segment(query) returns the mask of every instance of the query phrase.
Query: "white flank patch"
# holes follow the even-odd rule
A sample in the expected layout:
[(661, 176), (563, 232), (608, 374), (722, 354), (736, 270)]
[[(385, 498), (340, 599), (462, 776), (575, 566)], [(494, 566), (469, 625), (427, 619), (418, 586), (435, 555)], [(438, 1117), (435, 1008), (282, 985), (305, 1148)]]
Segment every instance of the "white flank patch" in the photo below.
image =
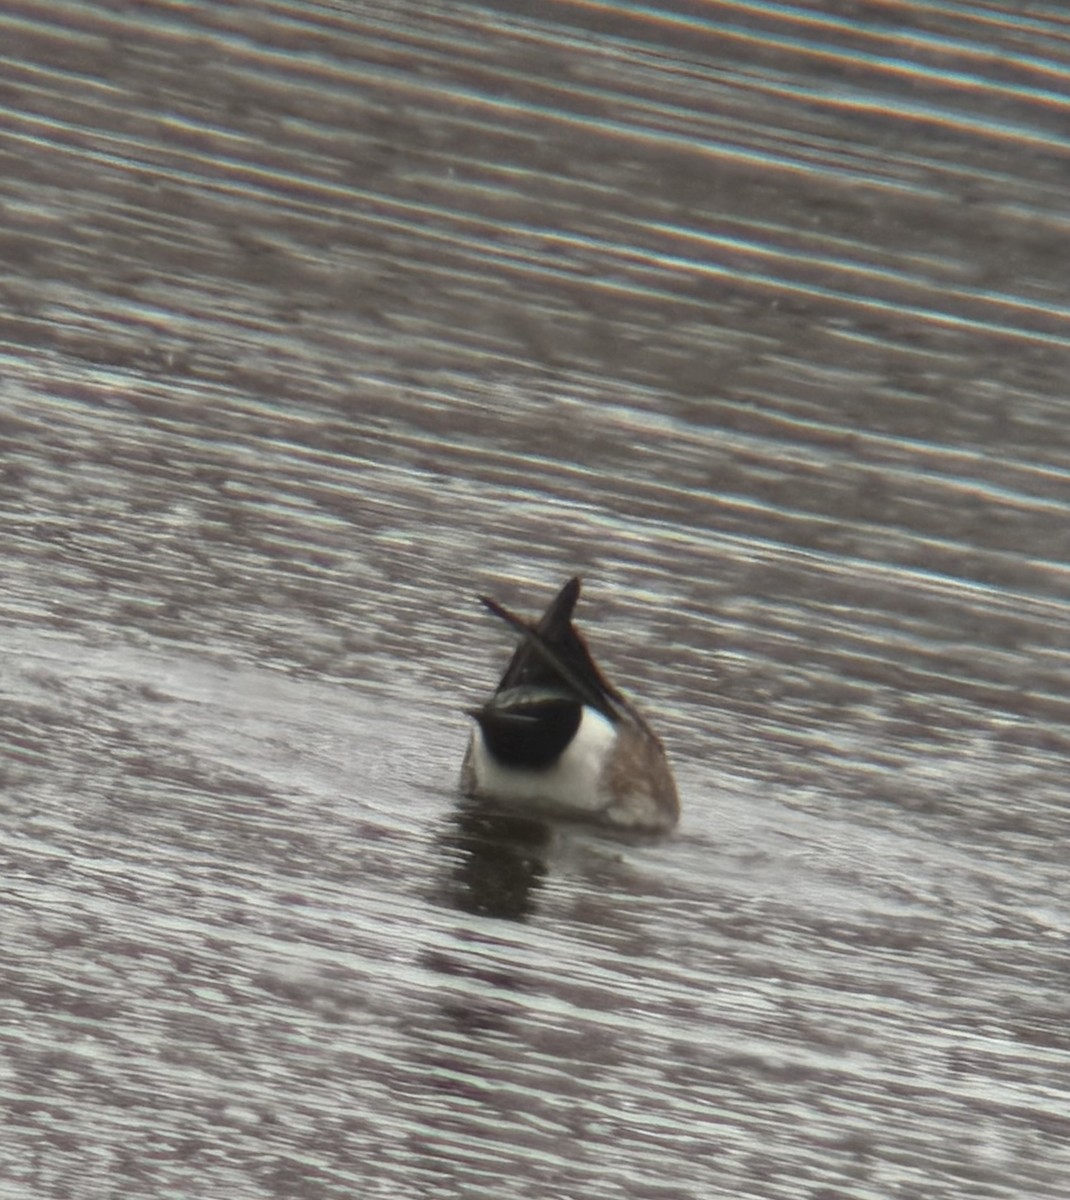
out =
[(519, 803), (565, 811), (589, 813), (605, 808), (609, 800), (600, 787), (602, 770), (617, 736), (617, 729), (604, 715), (584, 705), (579, 728), (560, 758), (551, 767), (539, 770), (511, 768), (498, 763), (487, 751), (482, 734), (478, 727), (473, 731), (471, 760), (476, 794), (510, 804)]

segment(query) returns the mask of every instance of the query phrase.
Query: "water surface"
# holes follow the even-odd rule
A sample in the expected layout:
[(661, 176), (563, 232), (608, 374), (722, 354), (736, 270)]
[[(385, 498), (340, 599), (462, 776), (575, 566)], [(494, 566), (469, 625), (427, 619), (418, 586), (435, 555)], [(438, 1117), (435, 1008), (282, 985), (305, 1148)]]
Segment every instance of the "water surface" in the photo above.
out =
[[(1056, 1200), (1070, 1189), (1066, 765), (1070, 738), (1070, 463), (1065, 400), (1070, 324), (1065, 257), (1069, 27), (1060, 7), (712, 4), (663, 8), (557, 4), (10, 5), (4, 17), (0, 494), (3, 540), (2, 798), (4, 931), (0, 1176), (4, 1197), (497, 1197)], [(572, 572), (587, 578), (581, 621), (609, 674), (642, 702), (670, 746), (685, 809), (679, 831), (660, 843), (490, 819), (457, 803), (467, 707), (493, 683), (510, 647), (473, 594), (534, 613)]]

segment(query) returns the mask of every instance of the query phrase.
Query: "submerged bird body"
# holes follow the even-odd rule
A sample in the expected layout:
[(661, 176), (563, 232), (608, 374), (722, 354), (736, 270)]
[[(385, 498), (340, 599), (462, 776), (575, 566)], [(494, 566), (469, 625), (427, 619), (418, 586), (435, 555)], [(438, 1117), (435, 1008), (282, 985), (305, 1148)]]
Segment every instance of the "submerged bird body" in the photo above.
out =
[(602, 677), (571, 617), (581, 588), (578, 577), (565, 585), (536, 625), (529, 625), (489, 598), (482, 602), (523, 638), (492, 697), (480, 708), (469, 711), (476, 722), (462, 768), (462, 788), (466, 794), (530, 813), (578, 817), (623, 829), (662, 832), (674, 826), (680, 811), (675, 784), (659, 739), (636, 709)]

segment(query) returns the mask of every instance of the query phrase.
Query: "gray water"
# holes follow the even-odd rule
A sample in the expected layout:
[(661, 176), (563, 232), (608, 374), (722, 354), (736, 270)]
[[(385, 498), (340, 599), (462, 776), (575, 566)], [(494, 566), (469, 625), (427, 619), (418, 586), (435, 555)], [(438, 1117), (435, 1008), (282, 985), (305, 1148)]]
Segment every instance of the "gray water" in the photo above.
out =
[[(1067, 278), (1070, 24), (1063, 6), (706, 4), (657, 9), (563, 1), (550, 4), (16, 4), (0, 15), (0, 516), (2, 520), (0, 1197), (453, 1198), (1063, 1199), (1070, 1191), (1070, 1070), (1066, 773), (1070, 736), (1070, 283)], [(479, 817), (457, 803), (468, 707), (492, 685), (511, 647), (473, 594), (534, 613), (572, 572), (587, 579), (580, 622), (609, 675), (642, 703), (671, 750), (685, 810), (676, 834), (650, 843)]]

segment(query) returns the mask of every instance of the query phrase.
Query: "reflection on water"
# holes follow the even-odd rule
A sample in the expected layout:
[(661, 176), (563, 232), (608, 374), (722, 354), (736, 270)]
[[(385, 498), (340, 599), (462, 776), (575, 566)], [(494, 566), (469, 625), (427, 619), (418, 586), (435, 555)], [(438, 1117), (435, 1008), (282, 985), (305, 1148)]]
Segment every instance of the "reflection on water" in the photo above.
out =
[(501, 918), (520, 919), (530, 916), (535, 906), (535, 896), (547, 872), (547, 857), (554, 839), (550, 823), (496, 811), (470, 800), (458, 804), (443, 844), (449, 852), (452, 867), (448, 897), (455, 906), (469, 913)]

